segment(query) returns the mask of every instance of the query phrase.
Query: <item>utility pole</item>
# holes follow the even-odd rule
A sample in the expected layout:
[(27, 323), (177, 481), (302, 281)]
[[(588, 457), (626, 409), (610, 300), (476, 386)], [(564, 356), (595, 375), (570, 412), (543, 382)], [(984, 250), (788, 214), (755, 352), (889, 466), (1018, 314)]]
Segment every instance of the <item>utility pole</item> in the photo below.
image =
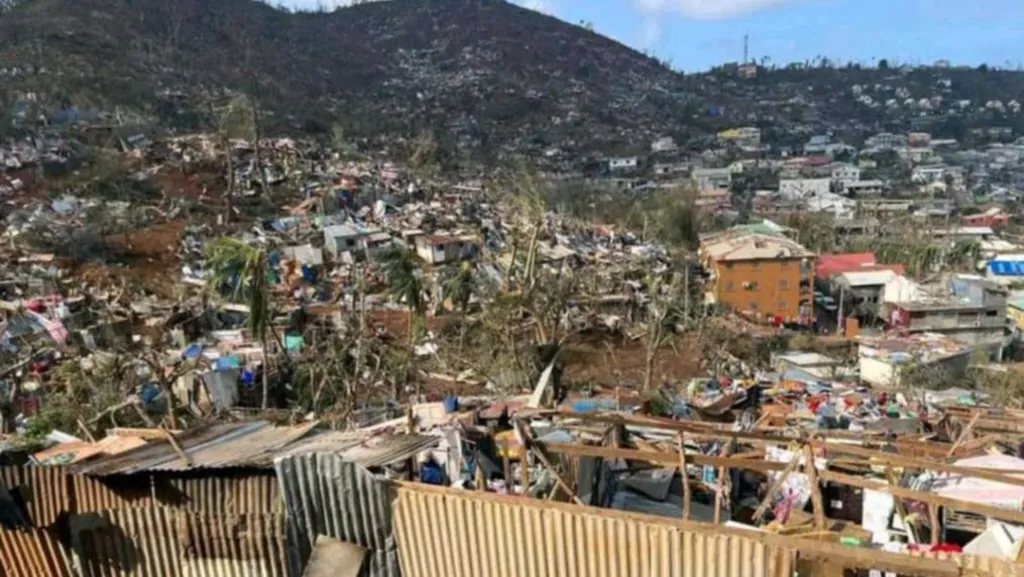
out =
[(744, 66), (749, 63), (749, 35), (745, 33), (744, 38), (744, 44), (743, 61)]

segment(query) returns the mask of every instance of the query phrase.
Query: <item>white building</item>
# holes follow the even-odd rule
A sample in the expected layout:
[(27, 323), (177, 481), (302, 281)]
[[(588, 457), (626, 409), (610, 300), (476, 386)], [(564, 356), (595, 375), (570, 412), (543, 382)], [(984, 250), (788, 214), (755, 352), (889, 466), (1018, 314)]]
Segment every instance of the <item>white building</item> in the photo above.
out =
[(639, 159), (636, 157), (620, 157), (616, 158), (610, 158), (607, 160), (609, 171), (624, 171), (637, 169), (639, 165)]
[(785, 200), (798, 200), (820, 195), (828, 194), (831, 190), (831, 178), (819, 178), (817, 179), (788, 179), (780, 180), (779, 187), (779, 193), (781, 198)]
[(656, 154), (659, 153), (667, 153), (676, 151), (678, 147), (673, 138), (668, 136), (664, 137), (661, 137), (651, 143), (651, 152)]
[(710, 189), (728, 189), (731, 185), (733, 173), (730, 168), (698, 168), (693, 170), (692, 177), (696, 183), (699, 190)]
[(845, 184), (856, 182), (860, 180), (861, 174), (861, 169), (854, 165), (846, 163), (834, 163), (831, 167), (831, 176), (832, 180)]
[(911, 176), (913, 183), (928, 184), (936, 182), (941, 182), (946, 172), (946, 166), (919, 166), (914, 168)]
[(423, 261), (429, 264), (436, 265), (472, 259), (476, 257), (479, 251), (475, 238), (468, 236), (422, 235), (415, 238), (416, 252)]
[(387, 250), (392, 244), (393, 240), (391, 236), (379, 229), (366, 229), (350, 224), (340, 224), (326, 227), (323, 232), (324, 236), (324, 249), (336, 260), (343, 257), (343, 253), (349, 253), (351, 259), (358, 260), (368, 256), (373, 257)]
[(884, 181), (878, 180), (865, 180), (845, 184), (844, 189), (845, 194), (849, 196), (858, 198), (880, 196), (884, 191), (885, 185)]
[(807, 198), (805, 202), (806, 210), (813, 213), (823, 213), (831, 215), (836, 220), (850, 220), (854, 218), (856, 213), (856, 202), (845, 197), (829, 192)]

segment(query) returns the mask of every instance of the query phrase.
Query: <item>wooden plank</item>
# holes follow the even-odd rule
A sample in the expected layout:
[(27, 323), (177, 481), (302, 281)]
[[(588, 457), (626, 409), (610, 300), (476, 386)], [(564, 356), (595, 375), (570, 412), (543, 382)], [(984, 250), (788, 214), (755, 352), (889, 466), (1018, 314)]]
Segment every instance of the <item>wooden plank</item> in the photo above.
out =
[[(909, 537), (910, 543), (915, 544), (921, 543), (915, 529), (908, 522), (908, 513), (902, 500), (894, 497), (893, 501), (896, 512)], [(891, 486), (899, 486), (899, 479), (896, 474), (891, 468), (886, 468), (886, 478)]]
[[(541, 446), (550, 453), (580, 456), (602, 457), (608, 459), (622, 459), (642, 461), (663, 465), (678, 466), (678, 455), (666, 452), (644, 451), (584, 445), (572, 445), (536, 442), (535, 445)], [(757, 471), (762, 473), (783, 471), (788, 467), (782, 463), (745, 459), (714, 457), (689, 454), (687, 458), (688, 464), (717, 466)]]
[(1024, 524), (1024, 512), (1014, 511), (966, 501), (944, 497), (930, 493), (926, 493), (898, 487), (892, 487), (888, 483), (839, 473), (832, 471), (824, 471), (819, 475), (822, 479), (850, 486), (885, 492), (893, 496), (929, 504), (933, 504), (955, 510), (975, 513), (986, 517), (990, 517), (1018, 524)]
[(832, 444), (824, 445), (817, 441), (813, 441), (815, 447), (823, 447), (833, 453), (846, 454), (870, 459), (880, 464), (895, 467), (906, 467), (922, 469), (994, 481), (1013, 486), (1024, 487), (1024, 479), (990, 469), (980, 469), (963, 467), (893, 454), (868, 450), (863, 448), (840, 444)]
[(679, 468), (681, 476), (681, 480), (683, 489), (683, 511), (682, 515), (684, 520), (690, 520), (691, 516), (691, 502), (692, 496), (690, 483), (687, 468), (687, 457), (685, 447), (685, 436), (681, 433), (678, 438), (678, 448)]
[[(721, 520), (723, 505), (724, 494), (731, 482), (727, 481), (726, 467), (720, 466), (717, 470), (718, 485), (716, 489), (715, 498), (714, 524), (720, 524)], [(722, 457), (729, 459), (732, 447), (732, 443), (730, 442), (723, 448)]]
[(769, 507), (775, 495), (781, 488), (790, 474), (799, 466), (800, 461), (799, 454), (795, 454), (792, 460), (786, 466), (783, 472), (773, 482), (753, 515), (755, 521), (760, 520)]
[(946, 454), (946, 459), (950, 458), (955, 454), (958, 447), (965, 441), (980, 418), (982, 414), (980, 411), (975, 413), (968, 425), (964, 429), (953, 445)]
[(815, 526), (818, 531), (825, 531), (824, 501), (822, 497), (820, 483), (818, 479), (813, 450), (810, 445), (805, 445), (803, 451), (805, 462), (804, 467), (804, 471), (807, 476), (812, 492), (811, 496), (812, 500)]

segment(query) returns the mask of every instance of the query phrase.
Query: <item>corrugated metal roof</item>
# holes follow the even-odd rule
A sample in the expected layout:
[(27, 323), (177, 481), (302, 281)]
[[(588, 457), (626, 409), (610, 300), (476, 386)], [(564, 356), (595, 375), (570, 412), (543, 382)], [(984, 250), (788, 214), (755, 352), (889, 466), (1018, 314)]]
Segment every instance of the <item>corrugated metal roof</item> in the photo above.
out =
[(290, 574), (298, 576), (309, 558), (319, 534), (362, 546), (369, 550), (368, 573), (369, 577), (400, 577), (401, 573), (392, 532), (391, 504), (393, 499), (393, 486), (354, 463), (347, 462), (337, 454), (313, 453), (278, 458), (274, 464), (285, 505), (289, 547), (288, 561)]
[(108, 436), (94, 443), (82, 442), (62, 443), (33, 455), (33, 459), (43, 465), (69, 464), (83, 461), (99, 455), (114, 455), (123, 453), (146, 444), (146, 440), (136, 437)]
[(74, 473), (96, 476), (119, 474), (132, 474), (149, 471), (183, 471), (208, 468), (259, 467), (269, 468), (276, 453), (288, 445), (300, 439), (311, 431), (315, 423), (289, 427), (275, 427), (264, 421), (218, 425), (183, 434), (176, 439), (191, 463), (186, 463), (169, 441), (154, 442), (125, 453), (75, 465), (71, 468)]
[(369, 436), (364, 433), (354, 432), (325, 432), (292, 445), (282, 452), (282, 456), (300, 455), (306, 453), (332, 453), (341, 456), (345, 461), (354, 462), (368, 468), (383, 466), (413, 457), (419, 453), (437, 447), (441, 438), (430, 435), (385, 435)]

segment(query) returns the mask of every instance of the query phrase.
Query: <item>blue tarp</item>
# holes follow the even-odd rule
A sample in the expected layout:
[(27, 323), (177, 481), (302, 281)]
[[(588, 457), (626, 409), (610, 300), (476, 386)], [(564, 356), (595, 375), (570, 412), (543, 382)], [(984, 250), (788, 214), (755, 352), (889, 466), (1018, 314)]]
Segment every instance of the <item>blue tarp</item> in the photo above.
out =
[(989, 266), (992, 273), (998, 276), (1024, 276), (1024, 261), (1003, 261), (995, 260), (990, 263)]
[(182, 354), (183, 358), (191, 360), (198, 359), (201, 355), (203, 351), (203, 346), (199, 344), (190, 344), (185, 350)]

